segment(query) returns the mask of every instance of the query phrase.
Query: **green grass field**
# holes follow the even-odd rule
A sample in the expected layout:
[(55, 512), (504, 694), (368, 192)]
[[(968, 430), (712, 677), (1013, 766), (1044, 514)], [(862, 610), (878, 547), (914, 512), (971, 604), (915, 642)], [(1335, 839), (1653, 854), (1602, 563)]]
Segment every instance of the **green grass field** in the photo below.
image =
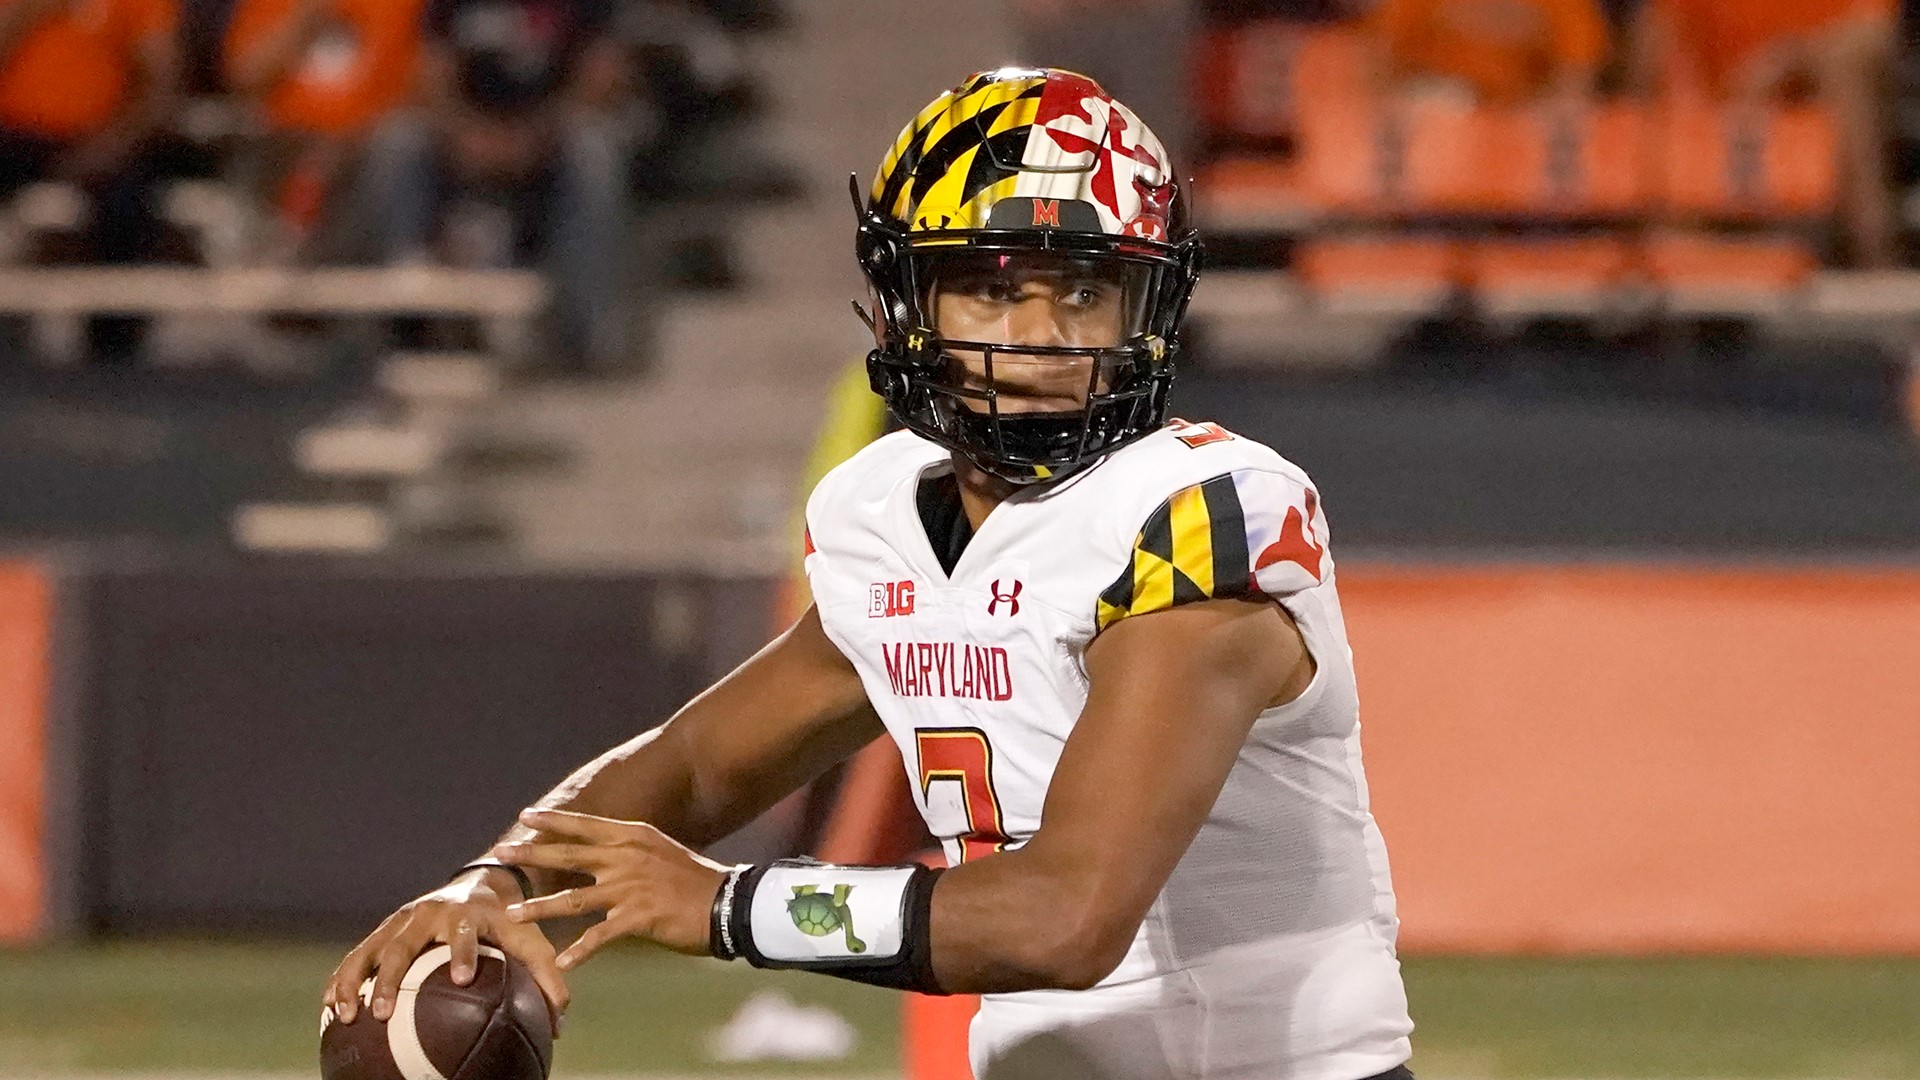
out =
[[(1411, 958), (1405, 968), (1417, 1022), (1415, 1067), (1430, 1080), (1554, 1077), (1661, 1078), (1920, 1078), (1920, 960), (1659, 959), (1579, 961)], [(333, 947), (172, 942), (0, 952), (0, 1076), (117, 1072), (315, 1073), (320, 983), (341, 950)], [(752, 1067), (757, 1074), (886, 1076), (898, 1056), (897, 1001), (893, 994), (828, 979), (685, 959), (638, 948), (606, 953), (572, 976), (576, 999), (557, 1055), (557, 1074), (727, 1075), (706, 1059), (705, 1038), (754, 990), (779, 986), (799, 1000), (829, 1005), (854, 1023), (862, 1036), (854, 1059), (832, 1066)]]

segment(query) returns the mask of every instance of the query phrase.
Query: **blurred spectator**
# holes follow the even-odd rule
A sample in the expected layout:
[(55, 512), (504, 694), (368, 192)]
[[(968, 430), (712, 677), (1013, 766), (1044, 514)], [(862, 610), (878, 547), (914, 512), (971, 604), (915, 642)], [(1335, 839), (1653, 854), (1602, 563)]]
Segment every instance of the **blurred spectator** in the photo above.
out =
[(1025, 52), (1022, 63), (1062, 68), (1089, 76), (1116, 98), (1127, 103), (1158, 134), (1177, 170), (1192, 168), (1192, 134), (1188, 93), (1188, 51), (1198, 18), (1197, 6), (1188, 0), (1018, 0), (1014, 7)]
[(224, 51), (226, 32), (238, 0), (178, 0), (184, 92), (189, 95), (206, 95), (224, 92), (226, 84)]
[(756, 33), (778, 31), (789, 26), (789, 20), (779, 0), (689, 0), (688, 7), (695, 7), (721, 27), (731, 33)]
[(1277, 20), (1298, 23), (1320, 23), (1340, 21), (1365, 14), (1377, 5), (1378, 0), (1201, 0), (1197, 5), (1204, 23), (1215, 27), (1239, 25), (1243, 23)]
[(1886, 88), (1894, 40), (1892, 0), (1767, 0), (1748, 4), (1721, 0), (1651, 0), (1637, 51), (1653, 69), (1643, 81), (1679, 95), (1707, 95), (1744, 110), (1762, 110), (1781, 100), (1812, 95), (1833, 109), (1840, 127), (1839, 154), (1847, 232), (1857, 264), (1884, 267), (1892, 260), (1894, 221), (1892, 200), (1886, 178)]
[(270, 134), (258, 151), (253, 172), (261, 190), (295, 238), (310, 236), (353, 151), (372, 124), (401, 103), (411, 88), (418, 60), (422, 0), (238, 0), (227, 29), (224, 52), (226, 83), (230, 91), (258, 105)]
[[(690, 0), (633, 0), (622, 5), (613, 32), (628, 54), (636, 85), (626, 102), (638, 149), (630, 171), (630, 188), (643, 205), (677, 201), (708, 207), (727, 200), (774, 201), (796, 196), (802, 185), (793, 170), (768, 154), (757, 123), (765, 103), (755, 78), (755, 65), (742, 34), (728, 29), (706, 5)], [(642, 267), (650, 284), (692, 289), (726, 289), (738, 284), (726, 217), (709, 213), (651, 215), (650, 241), (658, 246)], [(763, 26), (774, 10), (747, 5), (731, 13)]]
[(1614, 40), (1625, 43), (1631, 34), (1646, 0), (1598, 0), (1599, 8), (1605, 18)]
[(1920, 0), (1901, 0), (1899, 7), (1898, 45), (1893, 61), (1892, 85), (1893, 175), (1896, 188), (1904, 197), (1901, 216), (1907, 249), (1901, 253), (1902, 261), (1915, 262), (1914, 246), (1920, 223)]
[(1609, 41), (1614, 45), (1599, 75), (1599, 93), (1605, 97), (1623, 96), (1631, 91), (1636, 73), (1633, 45), (1646, 0), (1597, 0), (1599, 9), (1604, 17)]
[(564, 362), (592, 368), (628, 360), (632, 349), (634, 213), (626, 182), (633, 137), (618, 107), (629, 80), (623, 52), (610, 35), (614, 0), (427, 0), (418, 108), (393, 116), (375, 132), (362, 176), (365, 202), (376, 216), (381, 258), (394, 265), (447, 259), (462, 265), (545, 264), (554, 278), (556, 330)]
[(752, 124), (762, 107), (751, 58), (740, 35), (731, 32), (689, 0), (636, 0), (622, 5), (613, 33), (628, 51), (639, 85), (629, 101), (634, 132), (645, 133), (644, 148), (634, 170), (634, 184), (645, 198), (732, 196), (751, 199), (776, 199), (794, 194), (799, 182), (760, 147)]
[(1546, 100), (1577, 106), (1593, 93), (1596, 76), (1609, 51), (1606, 21), (1593, 0), (1385, 0), (1372, 15), (1371, 25), (1384, 55), (1383, 76), (1392, 90), (1424, 92), (1437, 86), (1487, 104), (1514, 104)]
[[(0, 0), (0, 199), (11, 198), (28, 184), (44, 181), (71, 183), (90, 200), (75, 250), (63, 254), (86, 261), (120, 264), (154, 258), (161, 233), (155, 209), (157, 143), (177, 104), (180, 66), (175, 30), (176, 12), (171, 0)], [(89, 327), (90, 347), (98, 360), (129, 360), (138, 348), (138, 322), (120, 318), (95, 320)]]

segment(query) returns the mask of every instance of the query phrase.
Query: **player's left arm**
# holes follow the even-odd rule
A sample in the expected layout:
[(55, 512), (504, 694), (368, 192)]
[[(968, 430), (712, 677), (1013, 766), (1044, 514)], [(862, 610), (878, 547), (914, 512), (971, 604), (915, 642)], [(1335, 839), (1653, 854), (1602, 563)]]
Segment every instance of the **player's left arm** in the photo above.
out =
[(949, 992), (1000, 992), (1038, 988), (1085, 988), (1105, 977), (1121, 962), (1144, 916), (1208, 815), (1258, 714), (1303, 694), (1313, 677), (1313, 661), (1294, 622), (1279, 605), (1263, 597), (1204, 601), (1120, 621), (1097, 638), (1085, 653), (1091, 691), (1059, 760), (1044, 803), (1042, 826), (1024, 847), (952, 869), (940, 878), (932, 903), (932, 959), (939, 986)]
[[(711, 874), (661, 874), (662, 864), (694, 863), (695, 856), (645, 824), (550, 811), (526, 822), (541, 831), (533, 842), (496, 849), (512, 862), (590, 873), (600, 884), (514, 905), (509, 916), (521, 922), (606, 909), (610, 915), (562, 952), (562, 966), (574, 967), (608, 940), (636, 934), (683, 952), (744, 955), (765, 966), (806, 967), (884, 985), (948, 993), (1089, 987), (1118, 966), (1146, 912), (1210, 811), (1254, 721), (1265, 708), (1296, 699), (1311, 682), (1314, 667), (1297, 627), (1278, 603), (1257, 597), (1205, 601), (1122, 620), (1100, 635), (1086, 653), (1089, 698), (1052, 776), (1041, 828), (1025, 846), (939, 873), (920, 869), (757, 867), (716, 895)], [(796, 939), (782, 904), (794, 883), (857, 879), (850, 893), (896, 898), (856, 919), (843, 898), (831, 902), (848, 925), (845, 963), (813, 944), (843, 941), (840, 933)], [(734, 912), (738, 939), (718, 949), (708, 933), (688, 934), (686, 927), (719, 928), (723, 909)], [(885, 957), (865, 945), (852, 950), (855, 933), (899, 943)], [(711, 923), (684, 918), (686, 909), (714, 909)], [(739, 904), (726, 903), (733, 884), (741, 888)]]

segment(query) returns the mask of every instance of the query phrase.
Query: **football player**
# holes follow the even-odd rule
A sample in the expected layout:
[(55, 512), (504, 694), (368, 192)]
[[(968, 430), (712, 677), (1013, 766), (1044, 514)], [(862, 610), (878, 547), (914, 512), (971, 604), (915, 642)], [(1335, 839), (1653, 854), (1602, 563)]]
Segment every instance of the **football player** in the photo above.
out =
[[(329, 1005), (350, 1021), (368, 975), (372, 1013), (387, 1016), (408, 961), (433, 942), (451, 942), (456, 982), (471, 978), (479, 938), (529, 963), (557, 1011), (568, 1002), (562, 974), (623, 934), (684, 951), (928, 993), (985, 994), (970, 1040), (975, 1076), (1404, 1079), (1411, 1028), (1395, 953), (1394, 899), (1361, 765), (1355, 686), (1322, 503), (1306, 474), (1270, 449), (1211, 424), (1167, 420), (1167, 396), (1199, 253), (1165, 150), (1137, 116), (1085, 77), (1058, 70), (1005, 69), (977, 74), (923, 109), (893, 143), (860, 210), (856, 253), (871, 285), (872, 384), (904, 429), (880, 439), (825, 477), (808, 500), (805, 564), (815, 604), (783, 635), (660, 726), (586, 765), (525, 813), (487, 857), (392, 916), (342, 962), (326, 990)], [(725, 867), (695, 854), (884, 732), (898, 745), (916, 804), (945, 847), (949, 868), (845, 866), (798, 860)], [(606, 917), (556, 955), (534, 924), (584, 912)]]

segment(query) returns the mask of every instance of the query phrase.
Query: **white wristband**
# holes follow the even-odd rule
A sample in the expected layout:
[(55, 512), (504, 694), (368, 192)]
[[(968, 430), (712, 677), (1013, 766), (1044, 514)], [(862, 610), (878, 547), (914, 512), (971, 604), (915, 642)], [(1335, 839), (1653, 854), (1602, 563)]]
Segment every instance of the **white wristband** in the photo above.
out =
[(779, 964), (836, 961), (891, 963), (901, 958), (905, 945), (906, 900), (918, 867), (853, 867), (783, 861), (770, 865), (756, 884), (751, 901), (749, 924), (754, 948), (766, 960)]

